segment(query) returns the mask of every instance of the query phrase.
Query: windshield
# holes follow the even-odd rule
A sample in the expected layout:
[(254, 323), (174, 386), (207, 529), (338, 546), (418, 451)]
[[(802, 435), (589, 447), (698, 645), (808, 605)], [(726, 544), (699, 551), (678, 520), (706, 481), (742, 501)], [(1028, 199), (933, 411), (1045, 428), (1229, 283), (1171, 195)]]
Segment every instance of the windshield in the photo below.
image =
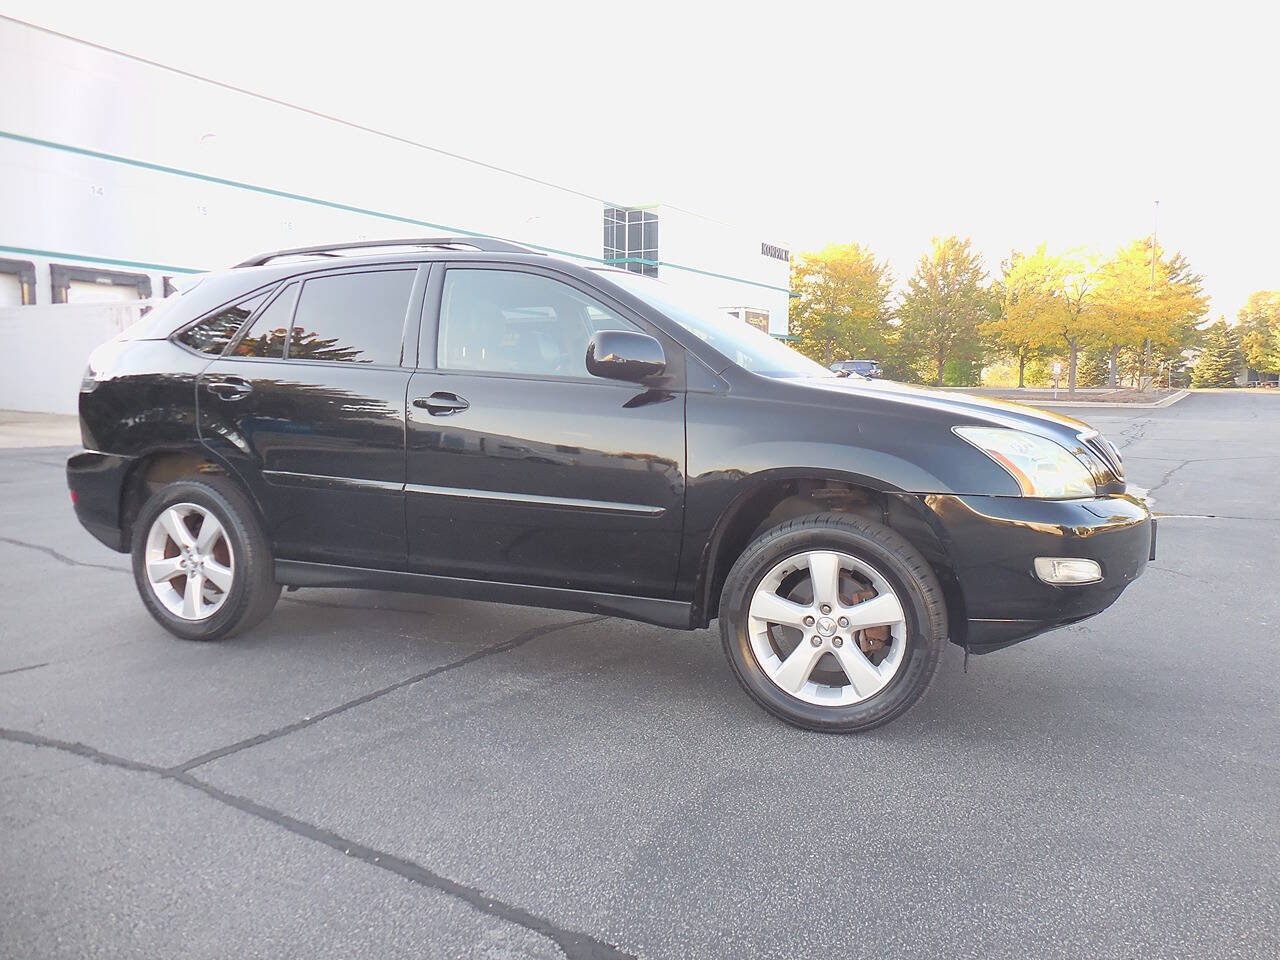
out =
[(610, 270), (608, 278), (683, 327), (738, 365), (756, 374), (774, 378), (794, 378), (833, 377), (833, 373), (760, 330), (726, 312), (723, 308), (698, 301), (674, 290), (663, 282), (628, 272)]

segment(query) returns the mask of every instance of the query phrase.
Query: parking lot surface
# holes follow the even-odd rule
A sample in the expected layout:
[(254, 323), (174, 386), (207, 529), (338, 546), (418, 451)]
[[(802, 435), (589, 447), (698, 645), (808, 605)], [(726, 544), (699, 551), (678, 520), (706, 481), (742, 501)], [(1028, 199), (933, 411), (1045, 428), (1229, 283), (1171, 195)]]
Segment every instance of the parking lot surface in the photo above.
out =
[(1122, 446), (1131, 483), (1150, 488), (1161, 521), (1158, 559), (1114, 607), (1097, 618), (968, 662), (952, 647), (924, 701), (890, 726), (856, 737), (832, 737), (789, 728), (754, 707), (732, 679), (714, 631), (683, 633), (611, 619), (398, 594), (310, 589), (284, 595), (272, 618), (248, 635), (218, 644), (180, 643), (153, 622), (137, 599), (126, 558), (99, 546), (72, 517), (59, 448), (0, 449), (0, 957), (848, 957), (1272, 957), (1280, 955), (1280, 576), (1280, 395), (1197, 393), (1170, 408), (1134, 411), (1072, 409)]

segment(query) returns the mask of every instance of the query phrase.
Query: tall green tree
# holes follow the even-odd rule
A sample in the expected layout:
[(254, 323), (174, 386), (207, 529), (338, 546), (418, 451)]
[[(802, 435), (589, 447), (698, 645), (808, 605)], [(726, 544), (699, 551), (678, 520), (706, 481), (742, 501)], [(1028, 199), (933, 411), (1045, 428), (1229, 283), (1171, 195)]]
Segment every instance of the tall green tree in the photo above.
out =
[(1078, 365), (1077, 378), (1079, 385), (1087, 387), (1102, 387), (1106, 385), (1109, 377), (1109, 366), (1107, 350), (1103, 346), (1099, 345), (1086, 349)]
[(948, 360), (974, 362), (983, 356), (981, 325), (991, 319), (997, 310), (980, 255), (974, 251), (970, 240), (950, 237), (933, 239), (930, 252), (920, 258), (898, 311), (900, 343), (915, 352), (922, 365), (927, 363), (937, 385), (943, 384)]
[(1280, 372), (1280, 291), (1256, 291), (1250, 295), (1245, 306), (1239, 311), (1238, 316), (1242, 350), (1249, 367), (1260, 372)]
[(1237, 330), (1227, 325), (1224, 317), (1203, 331), (1203, 349), (1195, 364), (1192, 374), (1192, 384), (1197, 387), (1229, 387), (1234, 385), (1242, 360)]
[(878, 356), (883, 353), (890, 335), (891, 302), (893, 281), (887, 262), (878, 262), (870, 250), (855, 243), (830, 245), (817, 252), (798, 256), (792, 275), (792, 298), (789, 311), (790, 332), (799, 338), (797, 346), (802, 352), (826, 365), (840, 359)]

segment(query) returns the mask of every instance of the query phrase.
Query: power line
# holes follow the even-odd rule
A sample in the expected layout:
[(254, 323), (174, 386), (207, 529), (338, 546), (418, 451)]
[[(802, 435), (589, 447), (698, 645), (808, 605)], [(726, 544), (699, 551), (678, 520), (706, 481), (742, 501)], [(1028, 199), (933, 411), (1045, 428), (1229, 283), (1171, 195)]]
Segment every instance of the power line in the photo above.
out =
[(319, 119), (404, 145), (433, 152), (437, 154), (611, 206), (620, 206), (613, 201), (466, 156), (340, 117), (185, 70), (17, 18), (0, 13), (0, 19), (52, 36), (174, 74), (308, 115)]

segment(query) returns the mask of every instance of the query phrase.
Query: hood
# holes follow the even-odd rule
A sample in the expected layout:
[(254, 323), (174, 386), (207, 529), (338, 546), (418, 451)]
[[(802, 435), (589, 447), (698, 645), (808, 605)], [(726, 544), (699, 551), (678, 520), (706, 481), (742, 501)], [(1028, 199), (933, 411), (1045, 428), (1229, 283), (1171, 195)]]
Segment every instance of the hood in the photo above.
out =
[(871, 380), (850, 378), (818, 378), (792, 382), (812, 390), (878, 400), (942, 414), (951, 414), (957, 417), (957, 424), (978, 424), (1024, 430), (1075, 446), (1079, 435), (1094, 430), (1089, 424), (1075, 418), (1010, 401), (964, 393), (931, 389), (884, 380)]

